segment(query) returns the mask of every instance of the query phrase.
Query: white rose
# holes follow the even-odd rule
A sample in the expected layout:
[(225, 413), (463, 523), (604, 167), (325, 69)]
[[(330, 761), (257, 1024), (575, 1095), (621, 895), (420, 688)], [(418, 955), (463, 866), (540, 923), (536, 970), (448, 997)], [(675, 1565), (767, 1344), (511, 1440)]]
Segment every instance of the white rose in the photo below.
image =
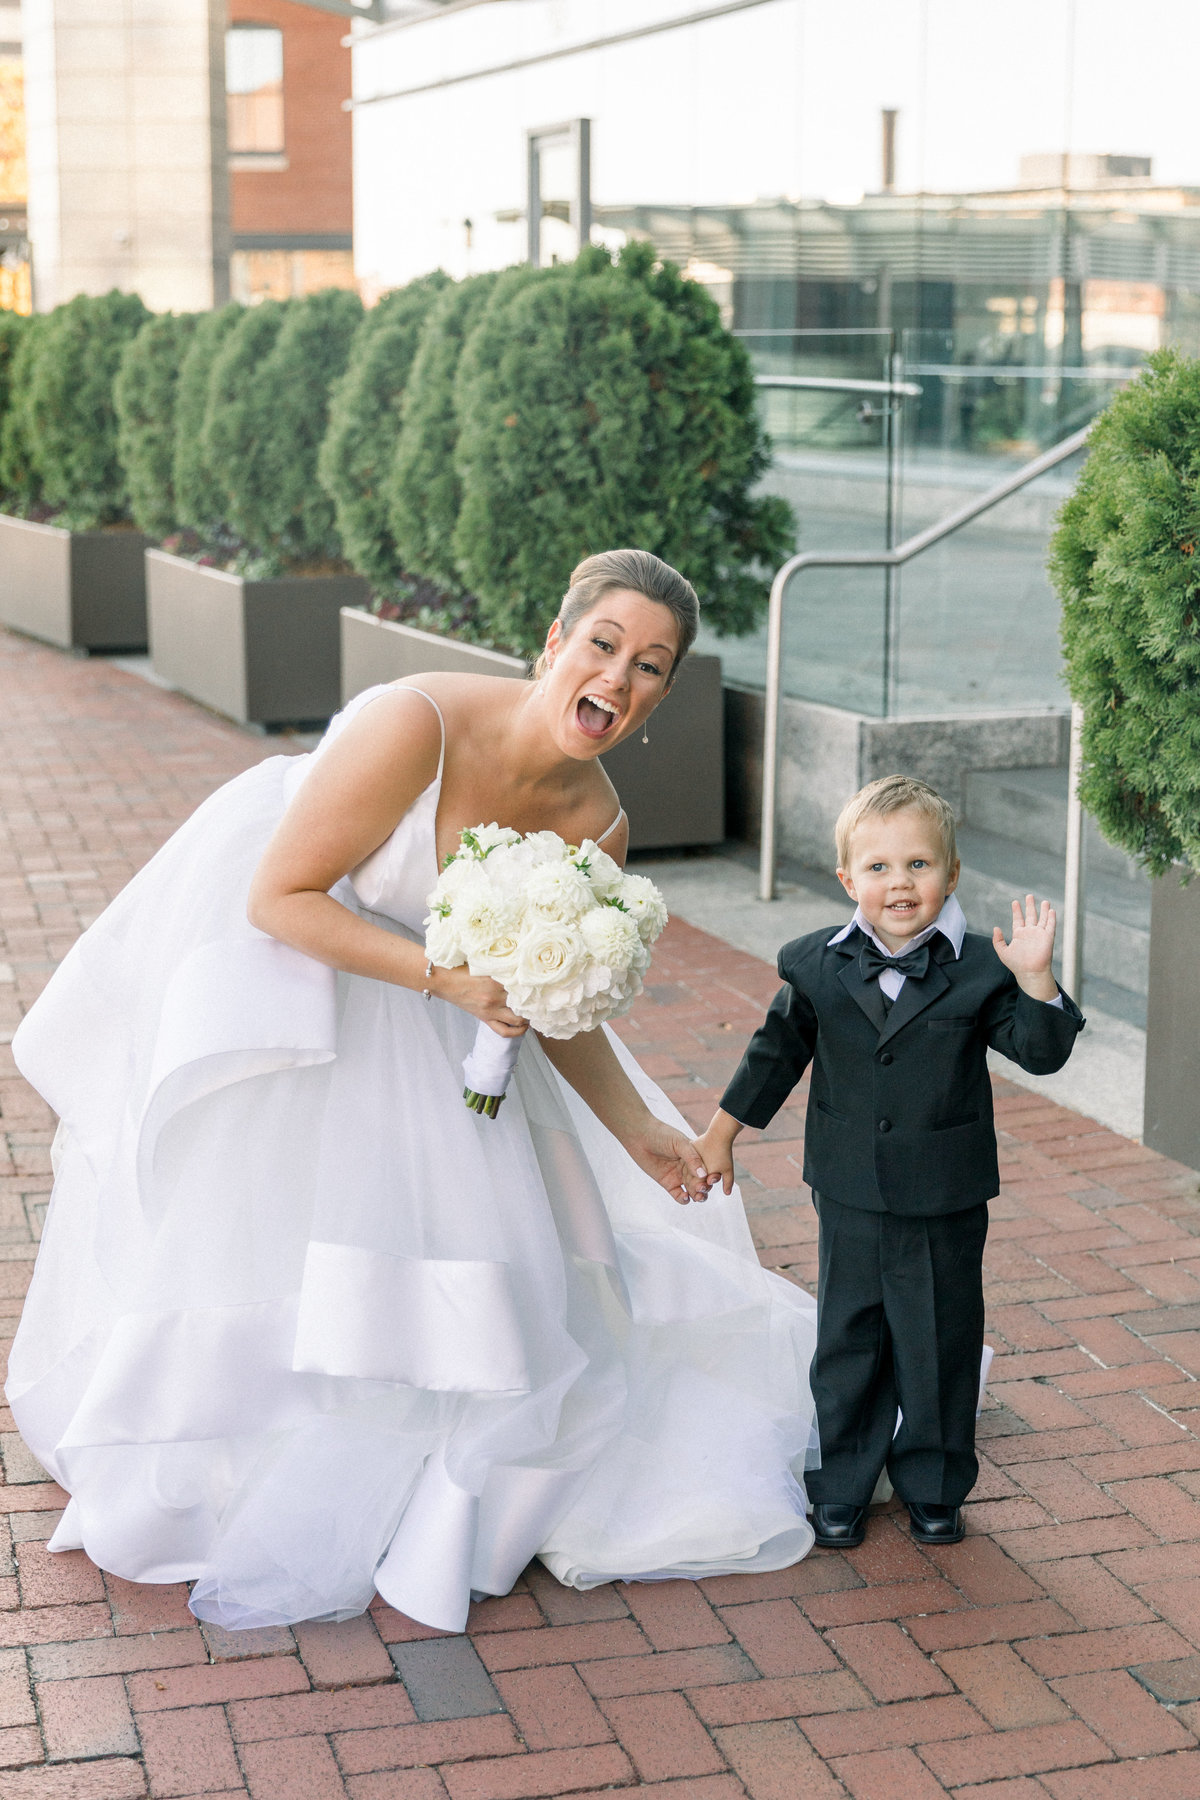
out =
[(489, 977), (507, 989), (515, 978), (519, 945), (519, 938), (514, 930), (501, 932), (481, 949), (473, 950), (470, 956), (470, 970), (473, 975)]
[(473, 842), (471, 846), (473, 855), (481, 859), (487, 857), (498, 849), (520, 843), (520, 834), (493, 821), (489, 824), (476, 826), (463, 834), (464, 838), (469, 837)]
[(602, 900), (617, 896), (624, 878), (623, 871), (613, 858), (596, 845), (592, 840), (585, 840), (580, 850), (581, 860), (586, 859), (588, 866), (588, 879), (595, 895)]
[(473, 969), (476, 957), (499, 939), (510, 937), (515, 939), (519, 918), (518, 911), (481, 872), (480, 877), (466, 889), (455, 902), (453, 913), (460, 940)]
[(587, 952), (580, 932), (572, 925), (534, 916), (528, 920), (521, 933), (517, 956), (516, 981), (520, 985), (543, 989), (559, 983), (566, 985), (581, 971), (587, 959)]
[(478, 860), (470, 856), (456, 855), (442, 870), (436, 887), (428, 897), (427, 904), (433, 907), (441, 900), (454, 900), (478, 879), (481, 872)]
[(625, 874), (616, 898), (636, 922), (643, 944), (652, 943), (660, 934), (667, 922), (668, 914), (662, 894), (648, 877)]
[(604, 905), (593, 908), (580, 920), (580, 930), (588, 950), (597, 961), (613, 971), (624, 971), (631, 967), (642, 947), (638, 925), (633, 917), (617, 907)]
[(595, 898), (587, 878), (573, 863), (565, 861), (543, 863), (530, 870), (524, 885), (524, 898), (528, 907), (553, 918), (574, 919), (595, 906)]
[(437, 967), (452, 968), (460, 966), (465, 960), (465, 953), (459, 937), (453, 915), (444, 916), (434, 911), (426, 920), (426, 955)]

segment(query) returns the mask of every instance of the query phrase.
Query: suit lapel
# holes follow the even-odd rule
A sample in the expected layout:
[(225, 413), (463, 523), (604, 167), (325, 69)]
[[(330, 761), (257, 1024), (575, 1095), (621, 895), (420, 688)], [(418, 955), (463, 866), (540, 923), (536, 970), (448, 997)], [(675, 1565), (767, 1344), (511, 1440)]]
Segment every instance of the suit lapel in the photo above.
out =
[(922, 980), (906, 979), (899, 995), (888, 1014), (879, 1039), (880, 1046), (888, 1041), (947, 991), (951, 984), (942, 964), (942, 957), (938, 954), (944, 945), (949, 957), (953, 959), (953, 948), (946, 939), (940, 938), (932, 952), (928, 972)]
[[(838, 979), (847, 993), (861, 1009), (877, 1032), (884, 1030), (888, 1014), (877, 980), (864, 983), (859, 970), (858, 951), (861, 940), (857, 932), (845, 945), (836, 946), (843, 958), (842, 965), (838, 972)], [(906, 989), (912, 984), (905, 982)]]

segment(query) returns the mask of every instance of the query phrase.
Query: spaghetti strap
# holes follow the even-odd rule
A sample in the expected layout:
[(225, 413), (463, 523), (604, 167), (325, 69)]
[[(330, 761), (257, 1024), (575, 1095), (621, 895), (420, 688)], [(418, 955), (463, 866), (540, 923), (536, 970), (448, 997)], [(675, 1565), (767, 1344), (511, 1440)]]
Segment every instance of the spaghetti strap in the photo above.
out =
[(608, 828), (594, 841), (599, 845), (613, 832), (626, 816), (621, 805), (615, 818)]
[(438, 717), (441, 733), (441, 746), (437, 771), (435, 779), (440, 782), (443, 773), (446, 745), (446, 731), (444, 717), (436, 701), (424, 690), (414, 687), (408, 687), (406, 691), (419, 694), (427, 700), (434, 709)]

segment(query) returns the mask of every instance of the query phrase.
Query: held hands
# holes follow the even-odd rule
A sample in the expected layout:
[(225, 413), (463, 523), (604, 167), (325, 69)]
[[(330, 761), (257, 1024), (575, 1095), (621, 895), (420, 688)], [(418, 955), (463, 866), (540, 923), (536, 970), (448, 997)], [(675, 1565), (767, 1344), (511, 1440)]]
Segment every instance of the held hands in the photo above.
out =
[(734, 1181), (732, 1140), (727, 1132), (720, 1130), (718, 1115), (711, 1123), (704, 1135), (696, 1140), (695, 1147), (707, 1172), (707, 1178), (710, 1187), (720, 1184), (724, 1195), (730, 1195)]
[(1048, 901), (1043, 901), (1039, 908), (1034, 896), (1027, 894), (1023, 910), (1018, 900), (1012, 902), (1012, 940), (1006, 942), (1002, 928), (996, 927), (993, 934), (993, 944), (997, 955), (1016, 978), (1019, 985), (1031, 998), (1047, 1001), (1057, 997), (1058, 987), (1050, 971), (1055, 938), (1056, 916)]
[(711, 1178), (695, 1146), (689, 1138), (651, 1115), (647, 1115), (646, 1121), (636, 1135), (623, 1137), (626, 1149), (636, 1163), (682, 1205), (707, 1199)]

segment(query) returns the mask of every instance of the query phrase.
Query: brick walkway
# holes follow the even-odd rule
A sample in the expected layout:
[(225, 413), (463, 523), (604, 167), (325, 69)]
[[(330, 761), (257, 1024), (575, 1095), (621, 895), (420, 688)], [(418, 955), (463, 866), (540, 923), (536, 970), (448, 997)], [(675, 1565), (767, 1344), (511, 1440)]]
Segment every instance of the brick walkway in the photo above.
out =
[[(64, 1497), (30, 1462), (5, 1413), (0, 1521), (0, 1800), (117, 1800), (141, 1794), (273, 1800), (503, 1800), (636, 1789), (674, 1800), (936, 1800), (1197, 1800), (1200, 1778), (1200, 1208), (1195, 1174), (1002, 1081), (997, 1084), (1005, 1192), (994, 1206), (989, 1252), (989, 1337), (998, 1353), (981, 1433), (982, 1471), (963, 1545), (930, 1554), (912, 1546), (895, 1511), (877, 1516), (860, 1551), (819, 1552), (782, 1574), (568, 1593), (534, 1566), (512, 1596), (476, 1607), (466, 1638), (431, 1634), (382, 1606), (349, 1624), (232, 1635), (195, 1625), (182, 1587), (140, 1587), (102, 1575), (79, 1553), (49, 1558), (43, 1548)], [(0, 633), (0, 1040), (83, 924), (196, 802), (220, 781), (276, 749), (104, 665), (74, 661)], [(652, 987), (626, 1028), (627, 1041), (700, 1124), (775, 983), (768, 967), (676, 922), (659, 948)], [(0, 1055), (0, 1307), (15, 1324), (47, 1188), (48, 1117)], [(798, 1194), (800, 1105), (742, 1151), (746, 1197), (765, 1261), (808, 1284), (814, 1275), (814, 1219)]]

